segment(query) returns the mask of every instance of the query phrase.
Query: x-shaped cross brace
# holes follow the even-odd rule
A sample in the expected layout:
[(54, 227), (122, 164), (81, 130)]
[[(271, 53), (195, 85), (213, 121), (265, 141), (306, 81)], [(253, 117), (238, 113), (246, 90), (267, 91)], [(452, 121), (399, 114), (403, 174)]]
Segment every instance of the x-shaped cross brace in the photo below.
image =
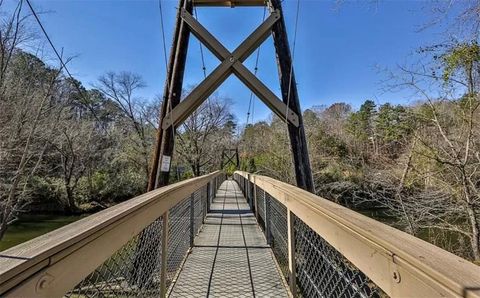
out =
[(191, 31), (216, 57), (222, 61), (220, 65), (215, 68), (190, 94), (165, 116), (162, 122), (162, 128), (165, 129), (172, 125), (176, 127), (188, 118), (228, 77), (233, 73), (249, 88), (278, 116), (284, 121), (288, 121), (297, 128), (299, 124), (298, 115), (287, 107), (280, 99), (251, 72), (241, 63), (251, 54), (265, 41), (268, 36), (273, 25), (280, 19), (280, 15), (278, 11), (273, 11), (267, 19), (236, 49), (231, 53), (205, 28), (186, 10), (182, 9), (181, 15), (186, 24), (190, 27)]
[(224, 152), (224, 157), (228, 158), (227, 159), (227, 161), (228, 162), (224, 163), (228, 165), (230, 163), (231, 163), (235, 165), (237, 164), (235, 163), (233, 159), (237, 157), (237, 154), (235, 150), (231, 156)]

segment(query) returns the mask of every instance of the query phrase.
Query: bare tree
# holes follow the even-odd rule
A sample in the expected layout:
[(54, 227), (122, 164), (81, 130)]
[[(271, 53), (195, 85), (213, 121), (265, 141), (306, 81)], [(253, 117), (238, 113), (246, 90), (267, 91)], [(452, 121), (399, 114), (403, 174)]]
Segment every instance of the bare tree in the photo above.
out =
[[(395, 87), (405, 87), (414, 91), (415, 96), (423, 98), (423, 102), (413, 109), (417, 120), (413, 153), (408, 159), (416, 161), (414, 165), (409, 162), (399, 185), (403, 186), (407, 173), (411, 173), (410, 177), (423, 179), (423, 188), (440, 195), (437, 199), (423, 190), (418, 202), (405, 198), (404, 204), (406, 216), (420, 228), (432, 228), (459, 233), (469, 239), (471, 257), (475, 260), (480, 260), (480, 175), (478, 171), (480, 164), (479, 134), (480, 130), (480, 100), (479, 96), (480, 78), (480, 50), (477, 42), (471, 43), (457, 43), (440, 53), (435, 53), (437, 58), (436, 63), (421, 64), (416, 68), (401, 67), (401, 75), (395, 76), (396, 82)], [(443, 91), (440, 96), (431, 96), (439, 90)], [(402, 191), (401, 186), (396, 193), (398, 197)], [(444, 198), (439, 206), (439, 198)]]
[[(0, 151), (1, 178), (0, 185), (0, 239), (3, 235), (9, 223), (15, 218), (17, 212), (21, 211), (27, 202), (25, 191), (29, 180), (37, 171), (42, 160), (50, 138), (55, 128), (55, 120), (54, 120), (56, 104), (55, 92), (58, 84), (57, 80), (61, 73), (61, 69), (48, 71), (43, 74), (46, 78), (35, 78), (41, 88), (26, 88), (30, 92), (19, 97), (9, 95), (9, 108), (4, 110), (0, 115), (0, 122), (2, 123)], [(27, 106), (24, 101), (30, 102)]]
[(207, 168), (210, 170), (219, 164), (221, 152), (221, 148), (231, 141), (234, 127), (233, 117), (229, 110), (229, 101), (215, 97), (211, 97), (208, 101), (203, 104), (183, 123), (176, 136), (178, 145), (175, 149), (180, 156), (190, 167), (195, 176), (199, 176)]
[(149, 108), (147, 104), (134, 93), (146, 86), (140, 76), (129, 72), (121, 72), (119, 73), (109, 72), (99, 78), (99, 82), (95, 87), (109, 99), (115, 101), (127, 122), (126, 124), (133, 133), (133, 135), (127, 134), (127, 136), (133, 145), (132, 149), (137, 153), (138, 159), (133, 158), (133, 161), (137, 163), (139, 167), (143, 168), (145, 175), (145, 182), (150, 172), (149, 158), (153, 139), (152, 129), (155, 129), (154, 125), (155, 121), (152, 121), (152, 117), (156, 110)]
[(23, 13), (23, 8), (24, 0), (19, 0), (13, 11), (7, 13), (2, 11), (4, 4), (3, 0), (0, 3), (0, 14), (5, 15), (0, 20), (0, 97), (0, 101), (4, 99), (6, 88), (6, 79), (13, 56), (20, 46), (27, 45), (30, 41), (34, 40), (35, 35), (33, 30), (29, 26), (28, 17), (30, 16)]

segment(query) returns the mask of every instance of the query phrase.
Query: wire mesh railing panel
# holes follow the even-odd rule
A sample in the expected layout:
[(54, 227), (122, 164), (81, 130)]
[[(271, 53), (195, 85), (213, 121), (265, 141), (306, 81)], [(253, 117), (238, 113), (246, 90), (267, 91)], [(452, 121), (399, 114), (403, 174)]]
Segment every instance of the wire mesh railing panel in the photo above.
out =
[(166, 274), (167, 286), (168, 287), (180, 268), (190, 247), (190, 216), (191, 212), (190, 208), (191, 204), (190, 195), (189, 197), (180, 202), (169, 210), (169, 221), (168, 244), (167, 270)]
[(379, 288), (364, 274), (344, 257), (333, 247), (329, 244), (299, 218), (295, 217), (294, 223), (295, 239), (295, 255), (297, 286), (299, 293), (302, 297), (381, 297)]
[(201, 197), (202, 207), (202, 226), (208, 210), (208, 196), (208, 185), (204, 185), (206, 186), (202, 187)]
[(271, 238), (271, 246), (274, 253), (276, 259), (284, 276), (284, 277), (288, 279), (288, 236), (287, 213), (287, 208), (283, 205), (273, 198), (272, 199), (268, 193), (266, 194), (269, 198), (269, 208), (270, 214), (269, 219)]
[(242, 175), (241, 177), (240, 175), (238, 183), (240, 188), (242, 192), (243, 194), (244, 192), (244, 187), (245, 179)]
[(160, 217), (143, 230), (143, 231), (133, 238), (76, 286), (76, 287), (64, 296), (69, 297), (129, 297), (138, 296), (145, 297), (160, 296), (160, 290), (161, 255), (162, 227), (162, 217)]
[(259, 219), (258, 217), (259, 222), (262, 226), (262, 228), (265, 228), (265, 223), (264, 225), (265, 219), (265, 196), (264, 198), (265, 192), (261, 188), (257, 186), (256, 189), (256, 199), (257, 203), (256, 204), (258, 209), (258, 213)]
[(193, 212), (194, 219), (193, 224), (193, 235), (196, 235), (199, 231), (202, 225), (204, 216), (204, 201), (203, 197), (204, 189), (202, 186), (202, 188), (198, 190), (194, 193)]
[(250, 207), (254, 212), (254, 184), (253, 182), (249, 182), (249, 191), (248, 191), (250, 198), (249, 196), (249, 201)]
[[(37, 293), (39, 283), (44, 290), (45, 273), (60, 269), (63, 273), (55, 276), (56, 283), (48, 283), (49, 293), (71, 297), (158, 297), (167, 294), (180, 272), (188, 254), (194, 243), (194, 237), (201, 231), (209, 206), (209, 202), (226, 179), (226, 175), (217, 172), (179, 183), (167, 188), (144, 194), (73, 224), (32, 240), (35, 245), (21, 245), (8, 251), (13, 256), (21, 256), (21, 262), (11, 262), (0, 257), (0, 296), (6, 293), (15, 296), (19, 293)], [(38, 271), (24, 270), (39, 264), (47, 264)], [(39, 252), (34, 248), (40, 246), (48, 248)], [(63, 255), (51, 264), (51, 257)], [(76, 266), (72, 266), (72, 261), (77, 262)]]

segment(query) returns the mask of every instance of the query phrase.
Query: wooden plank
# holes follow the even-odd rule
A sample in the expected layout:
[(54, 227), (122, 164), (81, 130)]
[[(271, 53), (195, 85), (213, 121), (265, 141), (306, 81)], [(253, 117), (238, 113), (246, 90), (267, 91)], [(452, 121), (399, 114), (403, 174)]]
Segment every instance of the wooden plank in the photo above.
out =
[[(470, 262), (418, 238), (386, 225), (332, 202), (295, 187), (268, 177), (250, 174), (257, 185), (266, 191), (290, 210), (343, 255), (389, 295), (393, 297), (480, 297), (480, 267)], [(399, 283), (393, 276), (394, 272), (401, 277)], [(246, 172), (235, 172), (243, 176), (248, 177)]]
[[(44, 264), (46, 268), (68, 256), (121, 224), (135, 213), (147, 213), (154, 206), (160, 202), (164, 202), (162, 206), (168, 210), (181, 200), (196, 190), (205, 185), (212, 179), (218, 176), (222, 173), (218, 171), (211, 174), (191, 179), (152, 191), (73, 223), (2, 252), (2, 254), (10, 257), (0, 257), (0, 296), (22, 280), (30, 278), (32, 274), (39, 270), (38, 264)], [(152, 209), (156, 212), (158, 218), (165, 210)], [(15, 277), (15, 284), (9, 281)], [(112, 244), (115, 249), (119, 248)]]

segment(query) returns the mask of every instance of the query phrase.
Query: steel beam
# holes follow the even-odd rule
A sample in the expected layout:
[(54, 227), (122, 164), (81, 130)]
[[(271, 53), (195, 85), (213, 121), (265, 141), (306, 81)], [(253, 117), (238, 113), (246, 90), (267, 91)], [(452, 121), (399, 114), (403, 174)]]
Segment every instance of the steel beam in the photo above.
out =
[[(165, 117), (161, 128), (166, 129), (172, 125), (177, 126), (180, 124), (203, 103), (209, 95), (211, 95), (233, 72), (250, 89), (278, 116), (284, 121), (288, 121), (295, 126), (299, 125), (298, 115), (295, 112), (288, 109), (286, 105), (265, 85), (241, 63), (267, 38), (273, 25), (279, 20), (280, 14), (275, 10), (232, 54), (205, 28), (186, 10), (182, 10), (181, 16), (189, 26), (193, 34), (218, 58), (224, 61), (203, 81), (170, 113)], [(288, 115), (285, 113), (289, 111)]]
[(280, 13), (281, 19), (272, 27), (272, 34), (275, 47), (278, 68), (283, 102), (288, 104), (289, 111), (296, 112), (299, 116), (299, 126), (288, 125), (288, 130), (293, 158), (297, 186), (310, 192), (315, 193), (314, 183), (310, 163), (307, 144), (301, 111), (300, 103), (295, 76), (293, 69), (293, 63), (287, 36), (287, 32), (282, 10), (282, 5), (281, 0), (269, 0), (272, 9)]
[[(287, 106), (265, 85), (249, 70), (241, 63), (237, 62), (233, 64), (234, 72), (240, 80), (276, 114), (280, 118), (285, 121)], [(182, 17), (186, 23), (190, 26), (191, 32), (220, 60), (226, 59), (232, 55), (214, 36), (189, 13), (185, 9), (182, 12)], [(298, 126), (298, 115), (289, 108), (287, 118), (288, 116), (290, 122), (296, 126)], [(278, 12), (273, 12), (273, 20), (278, 19)], [(271, 26), (268, 19), (263, 25)]]
[[(191, 12), (193, 11), (192, 2), (189, 0), (180, 0), (175, 29), (169, 61), (167, 76), (164, 89), (163, 101), (160, 113), (159, 128), (169, 112), (179, 104), (182, 91), (183, 82), (190, 32), (188, 26), (181, 17), (181, 8)], [(171, 163), (174, 150), (174, 141), (175, 129), (170, 129), (166, 130), (160, 129), (157, 135), (157, 142), (155, 150), (149, 182), (148, 189), (149, 190), (168, 185), (170, 176), (170, 165), (167, 170), (161, 168), (164, 159), (169, 158)]]
[(200, 84), (196, 86), (192, 92), (183, 100), (173, 110), (167, 114), (163, 120), (162, 127), (164, 130), (168, 128), (173, 124), (176, 127), (188, 118), (203, 102), (209, 96), (225, 81), (232, 72), (231, 66), (232, 62), (228, 59), (223, 62), (210, 74)]
[(197, 6), (216, 7), (233, 7), (231, 8), (238, 6), (265, 6), (265, 1), (263, 0), (193, 0), (193, 5)]
[(283, 102), (265, 85), (250, 71), (242, 64), (238, 62), (234, 64), (234, 72), (241, 81), (259, 98), (281, 119), (286, 122), (286, 118), (293, 126), (298, 127), (299, 125), (299, 119), (297, 114), (291, 109), (287, 109), (287, 105)]

